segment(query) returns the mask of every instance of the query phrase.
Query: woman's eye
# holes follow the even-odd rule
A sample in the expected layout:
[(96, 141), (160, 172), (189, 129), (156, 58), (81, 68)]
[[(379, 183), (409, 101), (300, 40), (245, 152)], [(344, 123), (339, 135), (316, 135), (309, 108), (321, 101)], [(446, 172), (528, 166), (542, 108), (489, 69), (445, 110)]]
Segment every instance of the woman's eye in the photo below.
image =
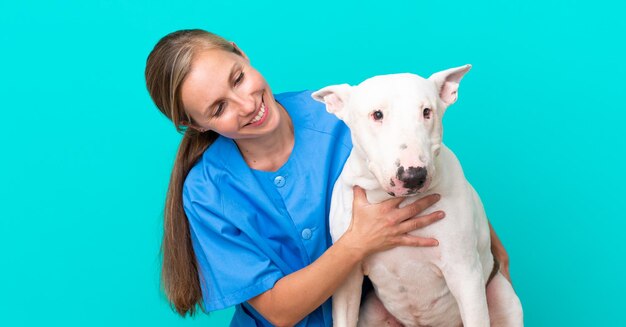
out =
[(431, 109), (427, 108), (426, 107), (423, 111), (423, 117), (427, 119), (430, 119), (431, 115)]
[(216, 117), (220, 116), (221, 115), (223, 111), (225, 106), (225, 102), (221, 102), (218, 106), (213, 116)]
[(377, 110), (372, 113), (372, 118), (376, 121), (382, 120), (383, 116), (383, 113), (379, 110)]
[(244, 73), (242, 72), (241, 72), (235, 81), (235, 85), (237, 85), (242, 81), (244, 77)]

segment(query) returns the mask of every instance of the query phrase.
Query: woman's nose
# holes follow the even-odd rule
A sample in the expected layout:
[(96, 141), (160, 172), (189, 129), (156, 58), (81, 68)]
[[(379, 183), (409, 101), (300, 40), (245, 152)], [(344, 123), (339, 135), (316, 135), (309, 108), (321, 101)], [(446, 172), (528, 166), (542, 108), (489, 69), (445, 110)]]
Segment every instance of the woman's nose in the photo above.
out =
[(240, 111), (241, 115), (246, 116), (256, 111), (257, 107), (257, 105), (254, 98), (250, 95), (246, 96), (243, 96), (239, 97), (239, 105), (241, 109)]

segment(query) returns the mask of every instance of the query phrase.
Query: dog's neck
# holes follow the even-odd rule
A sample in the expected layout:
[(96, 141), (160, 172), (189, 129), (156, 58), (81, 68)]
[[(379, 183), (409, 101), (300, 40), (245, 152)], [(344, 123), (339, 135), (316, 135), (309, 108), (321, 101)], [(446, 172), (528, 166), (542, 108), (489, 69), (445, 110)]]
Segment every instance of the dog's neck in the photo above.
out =
[[(357, 185), (365, 190), (369, 203), (378, 203), (394, 197), (386, 192), (380, 185), (374, 174), (367, 167), (368, 160), (362, 150), (355, 146), (346, 162), (344, 170), (345, 177), (343, 182), (351, 181), (350, 185), (345, 185), (349, 187)], [(421, 197), (433, 193), (438, 192), (442, 185), (446, 183), (445, 179), (447, 178), (446, 166), (443, 162), (446, 158), (449, 150), (445, 145), (441, 144), (441, 153), (435, 157), (434, 161), (436, 172), (428, 189), (413, 196)]]

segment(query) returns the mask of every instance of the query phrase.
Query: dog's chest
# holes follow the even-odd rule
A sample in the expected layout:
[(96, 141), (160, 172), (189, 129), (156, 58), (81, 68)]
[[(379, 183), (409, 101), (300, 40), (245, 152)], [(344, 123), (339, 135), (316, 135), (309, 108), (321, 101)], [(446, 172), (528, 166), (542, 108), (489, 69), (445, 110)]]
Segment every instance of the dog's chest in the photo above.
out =
[[(363, 263), (364, 272), (369, 276), (375, 286), (377, 295), (391, 314), (408, 326), (413, 325), (446, 325), (460, 318), (457, 305), (447, 286), (440, 270), (434, 263), (440, 256), (439, 250), (427, 248), (421, 249), (399, 247), (391, 250), (373, 255)], [(446, 318), (445, 322), (437, 321)]]

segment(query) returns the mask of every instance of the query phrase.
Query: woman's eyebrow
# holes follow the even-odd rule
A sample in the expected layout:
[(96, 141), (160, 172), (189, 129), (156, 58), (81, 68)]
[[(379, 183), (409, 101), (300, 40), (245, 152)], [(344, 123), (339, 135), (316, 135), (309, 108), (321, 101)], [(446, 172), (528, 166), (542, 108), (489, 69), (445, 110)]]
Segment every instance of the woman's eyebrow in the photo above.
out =
[[(235, 63), (231, 68), (231, 70), (227, 81), (230, 85), (230, 81), (234, 80), (235, 76), (234, 77), (235, 73), (241, 69), (241, 64), (239, 63)], [(208, 117), (211, 108), (218, 102), (222, 100), (222, 98), (219, 98), (206, 107), (203, 113), (202, 112), (203, 116)]]

